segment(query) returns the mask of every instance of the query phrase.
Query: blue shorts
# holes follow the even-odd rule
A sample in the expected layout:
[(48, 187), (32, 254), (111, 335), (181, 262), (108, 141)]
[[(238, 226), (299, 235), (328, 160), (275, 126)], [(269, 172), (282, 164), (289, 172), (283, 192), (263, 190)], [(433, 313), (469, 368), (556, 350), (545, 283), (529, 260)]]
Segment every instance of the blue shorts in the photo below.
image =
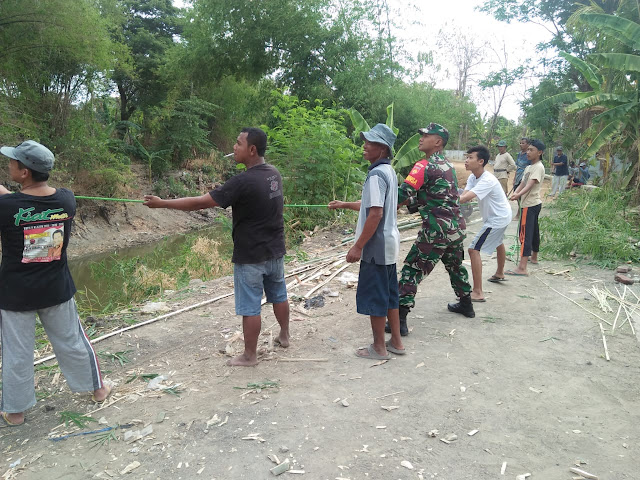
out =
[(357, 313), (365, 315), (386, 317), (388, 309), (395, 309), (399, 308), (399, 294), (396, 268), (396, 264), (388, 265), (378, 265), (362, 261), (361, 260), (360, 265), (359, 277), (356, 295), (356, 299)]
[(264, 262), (253, 264), (234, 264), (234, 283), (236, 315), (249, 316), (255, 316), (260, 315), (263, 290), (266, 294), (267, 302), (274, 304), (288, 300), (284, 275), (284, 256), (276, 259), (271, 259)]

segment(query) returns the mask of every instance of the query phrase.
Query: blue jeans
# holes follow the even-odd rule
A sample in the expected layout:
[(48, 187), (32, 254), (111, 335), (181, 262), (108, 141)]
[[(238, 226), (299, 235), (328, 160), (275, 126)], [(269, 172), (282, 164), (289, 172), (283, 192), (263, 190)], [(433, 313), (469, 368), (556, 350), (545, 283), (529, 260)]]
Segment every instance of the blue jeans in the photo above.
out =
[(267, 303), (277, 304), (287, 300), (286, 284), (284, 278), (284, 257), (253, 264), (234, 264), (235, 311), (237, 315), (246, 316), (260, 316), (263, 290), (266, 294)]

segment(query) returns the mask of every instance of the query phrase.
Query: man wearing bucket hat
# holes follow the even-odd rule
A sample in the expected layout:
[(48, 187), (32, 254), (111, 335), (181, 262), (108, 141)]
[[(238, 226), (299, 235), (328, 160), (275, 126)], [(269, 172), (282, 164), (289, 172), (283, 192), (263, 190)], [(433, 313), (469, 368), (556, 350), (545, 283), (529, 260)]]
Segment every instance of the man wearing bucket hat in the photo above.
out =
[[(381, 360), (390, 358), (389, 352), (398, 355), (404, 355), (405, 351), (400, 335), (398, 303), (398, 286), (396, 265), (399, 248), (399, 233), (397, 227), (397, 204), (398, 196), (397, 177), (391, 165), (392, 148), (397, 136), (387, 125), (378, 124), (366, 132), (361, 132), (360, 137), (364, 140), (363, 157), (371, 163), (363, 188), (361, 200), (356, 202), (344, 202), (336, 200), (329, 203), (328, 209), (349, 209), (359, 211), (354, 245), (347, 254), (346, 260), (350, 263), (360, 261), (360, 268), (356, 299), (357, 313), (369, 315), (373, 334), (373, 343), (356, 351), (358, 357)], [(389, 321), (391, 339), (385, 342), (385, 318)]]
[(71, 390), (75, 392), (93, 392), (93, 401), (102, 401), (110, 394), (110, 388), (103, 383), (96, 355), (81, 325), (74, 300), (75, 286), (67, 265), (66, 251), (70, 236), (71, 223), (76, 211), (74, 194), (69, 189), (48, 187), (47, 181), (54, 164), (54, 155), (48, 148), (29, 139), (16, 147), (1, 147), (0, 153), (9, 158), (9, 172), (11, 179), (21, 185), (21, 191), (13, 194), (0, 185), (0, 232), (2, 244), (2, 262), (0, 266), (0, 326), (2, 350), (2, 391), (1, 420), (8, 426), (18, 426), (25, 422), (24, 412), (36, 404), (33, 376), (33, 362), (36, 313), (39, 318), (53, 347), (57, 360)]
[(408, 205), (409, 211), (419, 211), (422, 218), (422, 227), (404, 262), (399, 281), (400, 305), (400, 327), (402, 336), (408, 334), (407, 315), (414, 306), (417, 287), (424, 277), (429, 275), (441, 259), (449, 275), (451, 284), (459, 301), (448, 305), (448, 310), (471, 318), (475, 316), (470, 296), (471, 290), (467, 270), (463, 267), (464, 251), (463, 243), (466, 225), (460, 211), (457, 176), (454, 168), (445, 158), (442, 152), (449, 138), (449, 130), (438, 124), (433, 123), (417, 131), (422, 135), (418, 149), (425, 154), (426, 158), (416, 163), (405, 180), (399, 188), (398, 203)]
[(495, 158), (493, 169), (495, 177), (497, 178), (506, 196), (509, 188), (507, 187), (509, 172), (516, 170), (516, 165), (511, 155), (507, 151), (507, 142), (501, 139), (497, 144), (499, 153)]

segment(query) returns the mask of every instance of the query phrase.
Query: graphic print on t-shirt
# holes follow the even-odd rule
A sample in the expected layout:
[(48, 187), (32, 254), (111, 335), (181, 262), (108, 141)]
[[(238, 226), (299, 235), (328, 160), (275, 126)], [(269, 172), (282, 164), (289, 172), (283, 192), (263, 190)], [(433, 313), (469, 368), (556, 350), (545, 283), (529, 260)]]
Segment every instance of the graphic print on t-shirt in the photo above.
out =
[(22, 263), (43, 262), (50, 262), (60, 260), (64, 238), (64, 222), (43, 224), (23, 227), (24, 235), (24, 245)]

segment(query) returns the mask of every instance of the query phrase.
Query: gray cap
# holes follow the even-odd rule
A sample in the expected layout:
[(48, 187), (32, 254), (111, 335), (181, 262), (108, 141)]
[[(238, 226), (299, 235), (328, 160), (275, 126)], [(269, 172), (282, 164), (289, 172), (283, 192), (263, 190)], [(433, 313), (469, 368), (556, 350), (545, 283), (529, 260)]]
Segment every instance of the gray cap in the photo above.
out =
[(557, 146), (556, 149), (556, 151), (563, 151), (563, 147), (561, 146)]
[(0, 148), (0, 153), (8, 157), (21, 162), (28, 168), (37, 172), (46, 173), (52, 169), (54, 164), (54, 155), (48, 148), (32, 140), (28, 140), (15, 147), (10, 147), (4, 146)]
[(360, 133), (360, 138), (367, 141), (382, 144), (388, 146), (391, 153), (394, 144), (397, 137), (391, 129), (391, 128), (384, 124), (379, 123), (369, 130), (370, 131)]

